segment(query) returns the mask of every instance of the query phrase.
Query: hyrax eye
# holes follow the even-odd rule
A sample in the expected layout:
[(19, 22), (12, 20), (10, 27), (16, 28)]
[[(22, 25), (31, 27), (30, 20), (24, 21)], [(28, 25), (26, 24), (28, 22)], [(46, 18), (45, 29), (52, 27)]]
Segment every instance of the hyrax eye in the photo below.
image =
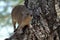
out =
[(29, 15), (32, 16), (32, 15), (33, 14)]

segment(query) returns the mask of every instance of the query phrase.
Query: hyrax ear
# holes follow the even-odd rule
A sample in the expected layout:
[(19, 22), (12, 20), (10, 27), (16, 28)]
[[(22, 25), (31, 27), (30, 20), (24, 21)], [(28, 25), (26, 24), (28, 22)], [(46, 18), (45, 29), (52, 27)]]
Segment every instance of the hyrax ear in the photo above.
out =
[(25, 14), (28, 15), (29, 15), (29, 13)]

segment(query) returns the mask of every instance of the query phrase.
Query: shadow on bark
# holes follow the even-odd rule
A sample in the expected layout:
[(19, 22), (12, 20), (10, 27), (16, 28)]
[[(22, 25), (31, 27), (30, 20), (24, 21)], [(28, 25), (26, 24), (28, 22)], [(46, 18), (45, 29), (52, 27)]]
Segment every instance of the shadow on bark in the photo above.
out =
[[(28, 9), (33, 11), (33, 18), (31, 22), (32, 22), (31, 25), (32, 23), (32, 28), (28, 28), (26, 25), (24, 29), (23, 27), (23, 31), (22, 29), (23, 33), (20, 33), (16, 32), (9, 38), (5, 40), (59, 40), (60, 36), (60, 22), (58, 18), (57, 17), (57, 13), (55, 7), (55, 0), (25, 0), (25, 4)], [(32, 4), (31, 5), (31, 3), (32, 3)], [(17, 29), (17, 31), (18, 31), (18, 30)]]

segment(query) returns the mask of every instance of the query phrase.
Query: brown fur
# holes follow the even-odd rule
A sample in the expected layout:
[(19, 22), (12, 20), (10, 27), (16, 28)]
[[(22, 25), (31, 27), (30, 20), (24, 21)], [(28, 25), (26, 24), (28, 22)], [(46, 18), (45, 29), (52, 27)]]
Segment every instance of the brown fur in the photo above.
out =
[(23, 5), (18, 5), (14, 7), (11, 14), (12, 18), (12, 20), (14, 27), (14, 31), (16, 28), (16, 21), (21, 29), (26, 25), (29, 25), (31, 20), (32, 20), (32, 15), (31, 17), (32, 13), (30, 10), (29, 10)]

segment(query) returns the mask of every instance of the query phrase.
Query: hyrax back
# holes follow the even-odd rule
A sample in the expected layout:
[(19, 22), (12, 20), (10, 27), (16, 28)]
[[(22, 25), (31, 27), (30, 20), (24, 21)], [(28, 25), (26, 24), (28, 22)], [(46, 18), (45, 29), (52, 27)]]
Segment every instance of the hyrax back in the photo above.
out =
[(30, 21), (31, 23), (32, 17), (32, 12), (29, 10), (23, 5), (18, 5), (14, 7), (11, 14), (12, 18), (12, 20), (14, 27), (14, 31), (16, 28), (15, 24), (16, 26), (16, 21), (21, 29), (22, 28), (26, 25), (29, 25)]

